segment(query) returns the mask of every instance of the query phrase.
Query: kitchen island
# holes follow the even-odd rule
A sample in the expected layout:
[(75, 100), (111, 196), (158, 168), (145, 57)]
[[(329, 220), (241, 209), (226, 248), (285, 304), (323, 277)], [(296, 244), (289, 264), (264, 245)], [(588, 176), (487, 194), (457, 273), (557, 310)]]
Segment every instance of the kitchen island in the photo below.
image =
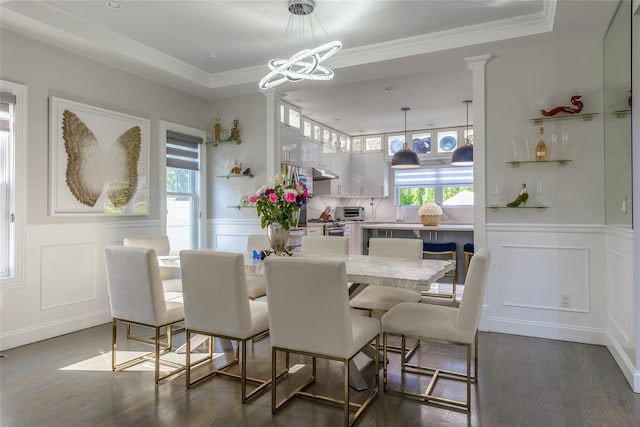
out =
[(362, 231), (361, 241), (363, 254), (368, 254), (368, 249), (369, 239), (373, 237), (392, 238), (419, 238), (426, 242), (440, 243), (449, 242), (455, 242), (457, 245), (457, 283), (463, 283), (465, 278), (465, 273), (463, 248), (466, 243), (473, 243), (473, 224), (441, 224), (437, 226), (425, 226), (420, 223), (388, 222), (390, 223), (379, 222), (381, 223), (363, 223), (358, 225)]

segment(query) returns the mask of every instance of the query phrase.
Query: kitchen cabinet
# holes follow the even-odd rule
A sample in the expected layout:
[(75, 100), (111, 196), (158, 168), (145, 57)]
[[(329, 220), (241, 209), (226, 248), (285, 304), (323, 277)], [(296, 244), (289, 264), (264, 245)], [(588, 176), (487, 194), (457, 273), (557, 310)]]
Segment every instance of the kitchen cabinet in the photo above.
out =
[(389, 193), (389, 169), (386, 163), (384, 154), (381, 150), (377, 152), (351, 153), (351, 196), (356, 197), (376, 197), (374, 198), (388, 197)]
[(281, 124), (279, 127), (279, 136), (280, 158), (281, 163), (285, 163), (294, 166), (302, 167), (302, 158), (301, 154), (302, 148), (302, 135), (300, 129)]

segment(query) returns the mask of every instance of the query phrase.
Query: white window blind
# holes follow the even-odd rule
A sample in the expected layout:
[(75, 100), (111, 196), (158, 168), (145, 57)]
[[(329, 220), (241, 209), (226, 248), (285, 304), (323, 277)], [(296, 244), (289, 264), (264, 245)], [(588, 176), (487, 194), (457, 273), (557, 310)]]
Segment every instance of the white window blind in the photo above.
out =
[(184, 134), (169, 130), (167, 132), (166, 151), (167, 167), (191, 170), (199, 170), (199, 144), (203, 143), (203, 139), (193, 136)]
[(428, 167), (414, 169), (398, 170), (395, 171), (395, 185), (398, 187), (415, 187), (441, 185), (473, 185), (473, 166), (466, 167), (444, 166)]

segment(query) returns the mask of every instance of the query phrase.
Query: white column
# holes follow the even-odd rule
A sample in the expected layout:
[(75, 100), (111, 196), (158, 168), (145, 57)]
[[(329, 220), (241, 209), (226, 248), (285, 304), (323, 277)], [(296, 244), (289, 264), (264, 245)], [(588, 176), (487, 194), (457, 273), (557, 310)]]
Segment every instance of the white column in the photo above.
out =
[(485, 67), (487, 63), (491, 58), (491, 54), (466, 58), (465, 59), (467, 66), (472, 72), (473, 103), (471, 104), (473, 109), (473, 155), (474, 161), (473, 165), (474, 173), (474, 243), (477, 248), (486, 247), (486, 232), (485, 228), (486, 220), (486, 191), (485, 156), (486, 116), (485, 112), (486, 104), (486, 96)]
[[(473, 103), (473, 142), (474, 198), (474, 245), (476, 249), (487, 247), (486, 234), (486, 149), (485, 141), (486, 133), (486, 90), (485, 67), (492, 56), (488, 54), (480, 56), (465, 58), (465, 62), (472, 73)], [(488, 331), (488, 322), (486, 315), (481, 317), (479, 330)], [(490, 288), (485, 293), (485, 305), (489, 298)]]

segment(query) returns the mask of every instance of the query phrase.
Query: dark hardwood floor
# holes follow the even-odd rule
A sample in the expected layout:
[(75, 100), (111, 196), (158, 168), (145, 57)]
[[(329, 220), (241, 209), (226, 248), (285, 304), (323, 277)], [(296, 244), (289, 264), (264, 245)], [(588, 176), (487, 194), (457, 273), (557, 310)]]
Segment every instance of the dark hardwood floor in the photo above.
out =
[[(110, 323), (4, 352), (0, 361), (0, 425), (4, 427), (83, 426), (340, 426), (342, 417), (339, 409), (300, 399), (293, 402), (276, 415), (271, 415), (269, 391), (244, 405), (240, 401), (240, 386), (238, 382), (223, 378), (214, 378), (186, 391), (184, 374), (154, 385), (152, 371), (136, 369), (113, 373), (110, 369)], [(572, 426), (640, 426), (640, 394), (634, 394), (605, 347), (493, 333), (480, 333), (479, 383), (473, 386), (471, 415), (436, 407), (382, 391), (357, 425), (362, 426)], [(463, 366), (463, 350), (451, 352), (447, 346), (422, 344), (417, 357), (423, 362), (457, 368)], [(269, 339), (262, 339), (249, 347), (250, 375), (268, 378), (270, 356)], [(338, 365), (320, 362), (317, 390), (340, 392), (341, 371)], [(442, 382), (436, 388), (448, 397), (465, 399), (464, 384)], [(358, 356), (357, 362), (366, 376), (371, 376), (372, 365), (365, 356)], [(418, 380), (406, 378), (406, 386), (421, 389), (429, 382), (427, 377)], [(127, 342), (122, 338), (122, 350), (137, 350), (148, 347), (136, 342)], [(284, 390), (305, 368), (278, 385)], [(397, 355), (393, 355), (390, 370), (397, 372)], [(229, 348), (229, 343), (216, 343), (216, 349)], [(185, 334), (178, 334), (176, 344), (182, 344)], [(392, 374), (391, 381), (399, 382), (398, 374)]]

